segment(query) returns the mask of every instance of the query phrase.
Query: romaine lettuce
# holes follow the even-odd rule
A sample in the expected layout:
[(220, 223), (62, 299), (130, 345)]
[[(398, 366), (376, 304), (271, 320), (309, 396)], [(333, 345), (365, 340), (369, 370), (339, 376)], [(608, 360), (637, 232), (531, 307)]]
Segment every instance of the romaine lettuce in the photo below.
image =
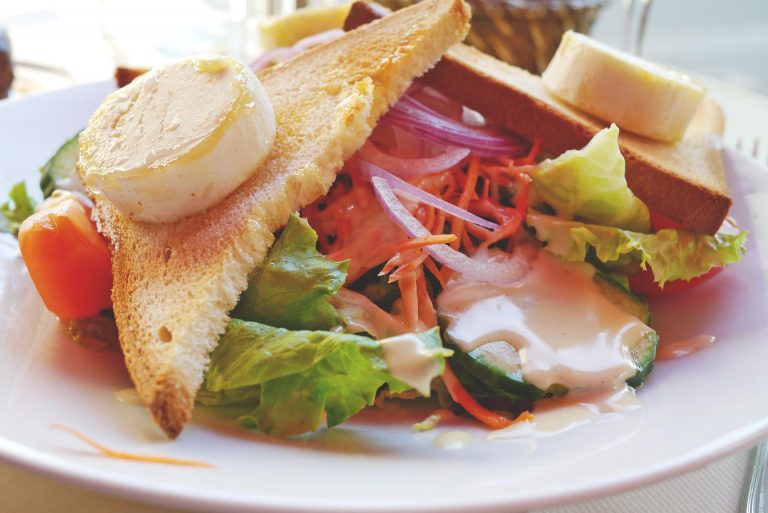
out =
[(605, 264), (626, 263), (627, 259), (638, 262), (644, 270), (648, 265), (652, 269), (655, 280), (662, 288), (667, 281), (682, 279), (687, 280), (706, 273), (713, 268), (737, 262), (743, 252), (747, 233), (723, 228), (714, 236), (673, 229), (664, 229), (652, 234), (639, 233), (610, 227), (592, 225), (571, 221), (566, 221), (541, 214), (528, 214), (526, 223), (536, 230), (536, 237), (546, 243), (546, 249), (568, 261), (584, 261), (589, 248), (593, 248), (596, 259)]
[(543, 161), (532, 175), (534, 189), (539, 198), (554, 209), (558, 217), (569, 220), (573, 219), (585, 222), (631, 230), (637, 232), (648, 232), (650, 228), (649, 213), (645, 204), (631, 192), (625, 178), (625, 163), (618, 145), (619, 128), (614, 125), (598, 133), (583, 149), (567, 151), (555, 159)]
[[(249, 427), (255, 427), (270, 435), (282, 437), (296, 435), (317, 429), (325, 419), (329, 427), (337, 425), (373, 402), (379, 388), (386, 383), (392, 392), (400, 392), (428, 381), (442, 373), (445, 357), (451, 352), (442, 348), (438, 329), (414, 335), (419, 355), (431, 364), (420, 367), (425, 374), (405, 383), (406, 378), (395, 372), (386, 350), (387, 339), (379, 341), (357, 335), (319, 331), (293, 331), (234, 319), (212, 354), (201, 398), (208, 404), (226, 402), (242, 389), (244, 397), (253, 400), (258, 391), (258, 407), (240, 422)], [(429, 389), (420, 391), (428, 394)]]
[(231, 316), (236, 318), (291, 329), (330, 329), (342, 324), (341, 319), (333, 306), (328, 303), (328, 299), (336, 294), (345, 281), (348, 261), (336, 262), (319, 253), (316, 248), (317, 235), (307, 222), (296, 215), (292, 215), (279, 238), (271, 248), (262, 266), (250, 277), (248, 286)]

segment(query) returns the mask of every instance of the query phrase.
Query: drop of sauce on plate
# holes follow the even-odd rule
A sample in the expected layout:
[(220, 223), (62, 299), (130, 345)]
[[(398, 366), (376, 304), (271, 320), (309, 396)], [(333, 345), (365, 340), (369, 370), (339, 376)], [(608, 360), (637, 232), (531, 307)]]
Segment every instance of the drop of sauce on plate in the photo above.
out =
[(471, 434), (467, 432), (458, 430), (450, 430), (452, 431), (447, 431), (435, 437), (432, 442), (433, 446), (440, 449), (451, 450), (463, 449), (465, 447), (471, 442), (472, 438)]
[(659, 345), (656, 355), (656, 360), (670, 360), (684, 357), (691, 354), (707, 348), (714, 344), (716, 337), (709, 335), (702, 335), (683, 340), (670, 342), (664, 342)]
[(492, 440), (533, 440), (557, 435), (593, 421), (602, 415), (621, 412), (626, 412), (638, 409), (641, 405), (631, 387), (625, 385), (609, 391), (599, 391), (571, 394), (561, 398), (543, 400), (538, 403), (533, 413), (533, 419), (525, 422), (518, 422), (506, 428), (491, 432), (487, 437)]

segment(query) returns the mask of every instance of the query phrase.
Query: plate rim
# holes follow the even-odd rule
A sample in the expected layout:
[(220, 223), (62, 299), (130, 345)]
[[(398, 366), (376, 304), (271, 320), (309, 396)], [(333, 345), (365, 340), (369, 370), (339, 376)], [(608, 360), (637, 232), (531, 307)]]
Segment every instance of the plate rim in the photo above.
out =
[(213, 508), (233, 513), (272, 511), (283, 513), (356, 513), (362, 511), (373, 513), (464, 513), (470, 508), (479, 513), (506, 513), (551, 507), (568, 503), (575, 503), (650, 485), (695, 470), (756, 443), (768, 433), (768, 417), (739, 431), (743, 436), (731, 435), (680, 457), (607, 481), (603, 480), (600, 486), (592, 486), (588, 483), (580, 486), (564, 487), (554, 494), (534, 494), (506, 500), (469, 500), (458, 502), (453, 498), (448, 504), (433, 497), (416, 503), (412, 500), (402, 502), (392, 501), (377, 506), (363, 501), (313, 499), (310, 506), (306, 500), (260, 494), (255, 501), (253, 495), (197, 489), (189, 486), (173, 484), (157, 485), (148, 481), (67, 461), (50, 453), (31, 448), (0, 435), (0, 460), (63, 482), (93, 490), (147, 503), (178, 507), (199, 511), (209, 511)]
[[(518, 494), (514, 499), (493, 499), (473, 498), (469, 500), (441, 502), (439, 496), (417, 501), (411, 499), (401, 502), (394, 500), (377, 505), (355, 499), (313, 499), (310, 505), (306, 499), (274, 495), (233, 493), (170, 483), (160, 484), (111, 471), (105, 471), (67, 460), (46, 451), (35, 449), (0, 435), (0, 461), (76, 486), (141, 502), (201, 511), (215, 510), (232, 512), (277, 511), (284, 513), (303, 513), (307, 511), (318, 513), (368, 511), (378, 513), (408, 512), (419, 513), (463, 513), (470, 507), (472, 511), (492, 513), (551, 507), (568, 503), (573, 503), (622, 492), (656, 483), (694, 470), (752, 445), (768, 435), (768, 416), (723, 437), (669, 460), (625, 473), (612, 479), (603, 479), (596, 485), (593, 480), (580, 485), (560, 487), (555, 493)], [(113, 82), (106, 80), (93, 82), (10, 100), (0, 103), (0, 114), (9, 108), (22, 108), (26, 105), (59, 96), (95, 94), (114, 90)]]

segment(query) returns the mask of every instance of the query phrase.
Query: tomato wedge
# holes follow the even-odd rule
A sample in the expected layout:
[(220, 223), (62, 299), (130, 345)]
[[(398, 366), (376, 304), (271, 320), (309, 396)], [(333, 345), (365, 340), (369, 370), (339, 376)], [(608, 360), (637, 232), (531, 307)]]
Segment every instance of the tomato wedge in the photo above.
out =
[(683, 230), (689, 229), (685, 225), (681, 223), (671, 219), (665, 216), (652, 211), (650, 211), (650, 220), (652, 228), (656, 231), (669, 228)]
[[(724, 269), (721, 267), (717, 267), (702, 275), (695, 277), (690, 280), (675, 280), (666, 282), (663, 289), (654, 281), (654, 276), (650, 268), (628, 276), (630, 287), (632, 291), (651, 297), (656, 297), (667, 296), (698, 285), (712, 278), (720, 273)], [(650, 216), (651, 224), (654, 230), (669, 229), (687, 230), (686, 226), (665, 216), (651, 211)], [(728, 219), (723, 223), (729, 223)]]
[(695, 277), (688, 281), (684, 280), (675, 280), (666, 282), (663, 289), (656, 283), (652, 272), (649, 268), (633, 275), (628, 275), (629, 284), (632, 291), (651, 297), (657, 297), (666, 296), (698, 285), (710, 279), (720, 273), (724, 269), (721, 267), (715, 267), (705, 274)]
[(111, 306), (111, 294), (112, 280), (110, 252), (107, 244), (98, 232), (95, 224), (91, 219), (91, 208), (84, 204), (75, 194), (58, 191), (43, 203), (38, 211), (24, 221), (20, 227), (18, 237), (20, 250), (33, 282), (47, 308), (61, 319), (68, 320), (92, 316)]

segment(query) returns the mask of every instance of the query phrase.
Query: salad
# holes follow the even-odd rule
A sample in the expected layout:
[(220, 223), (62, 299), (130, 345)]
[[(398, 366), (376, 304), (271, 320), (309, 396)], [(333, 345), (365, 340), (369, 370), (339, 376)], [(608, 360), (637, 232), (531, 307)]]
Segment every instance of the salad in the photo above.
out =
[[(379, 123), (370, 139), (345, 165), (328, 193), (289, 219), (261, 267), (255, 270), (212, 357), (197, 401), (205, 405), (250, 404), (240, 424), (281, 438), (340, 424), (363, 408), (385, 399), (408, 400), (433, 394), (436, 408), (466, 414), (495, 430), (529, 420), (546, 401), (583, 394), (626, 392), (641, 385), (652, 370), (658, 341), (648, 309), (647, 297), (710, 277), (742, 255), (746, 234), (729, 221), (712, 237), (662, 225), (627, 185), (616, 125), (601, 131), (586, 147), (559, 155), (541, 155), (539, 141), (525, 141), (500, 128), (487, 126), (482, 116), (449, 99), (439, 91), (417, 82)], [(75, 340), (91, 345), (115, 343), (116, 331), (110, 313), (110, 253), (90, 215), (91, 205), (74, 174), (78, 139), (75, 134), (41, 170), (44, 201), (37, 206), (22, 182), (12, 189), (10, 200), (0, 207), (0, 229), (17, 235), (22, 255), (46, 307), (66, 323)]]

